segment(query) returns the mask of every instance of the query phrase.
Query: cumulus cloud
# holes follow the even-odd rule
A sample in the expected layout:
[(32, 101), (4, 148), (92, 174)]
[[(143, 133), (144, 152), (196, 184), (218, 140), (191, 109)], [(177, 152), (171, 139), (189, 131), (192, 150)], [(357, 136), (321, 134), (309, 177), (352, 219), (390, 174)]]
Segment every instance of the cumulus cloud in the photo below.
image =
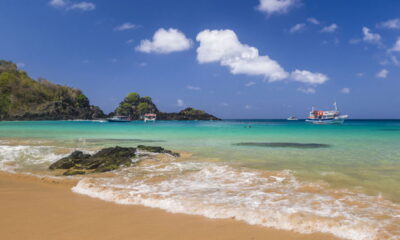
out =
[(204, 30), (197, 35), (196, 39), (200, 44), (197, 50), (197, 59), (199, 63), (208, 63), (217, 62), (222, 66), (229, 67), (231, 74), (242, 74), (259, 76), (263, 76), (267, 80), (271, 82), (287, 79), (290, 77), (291, 80), (300, 82), (305, 84), (316, 85), (325, 83), (328, 79), (328, 77), (321, 73), (315, 73), (305, 70), (296, 70), (290, 74), (281, 67), (280, 64), (266, 55), (260, 56), (258, 49), (255, 48), (242, 43), (238, 40), (237, 35), (231, 30)]
[(390, 29), (400, 29), (400, 19), (398, 18), (394, 19), (388, 20), (379, 24), (378, 23), (378, 27)]
[(181, 99), (177, 99), (176, 105), (179, 107), (183, 107), (185, 104), (183, 100)]
[(317, 25), (321, 23), (315, 18), (311, 18), (313, 17), (309, 18), (308, 17), (307, 21), (315, 25)]
[(370, 43), (380, 44), (381, 40), (381, 36), (380, 35), (376, 33), (372, 33), (370, 29), (366, 27), (364, 27), (362, 28), (363, 36), (363, 41)]
[(294, 6), (295, 6), (298, 1), (299, 0), (260, 0), (257, 9), (260, 11), (267, 13), (268, 15), (277, 14), (281, 14), (286, 13)]
[(342, 88), (340, 91), (340, 93), (345, 94), (349, 94), (350, 92), (350, 88)]
[(72, 2), (64, 0), (51, 0), (48, 4), (56, 8), (60, 8), (68, 10), (72, 10), (89, 11), (95, 10), (96, 6), (94, 3), (90, 2), (83, 1), (81, 2)]
[(290, 28), (289, 32), (292, 33), (299, 32), (305, 29), (306, 27), (307, 26), (303, 23), (298, 23), (300, 24), (297, 24)]
[(114, 30), (117, 31), (123, 31), (137, 28), (138, 26), (129, 22), (125, 22), (127, 23), (124, 23), (120, 25), (115, 27)]
[(296, 81), (312, 85), (316, 85), (325, 83), (329, 78), (325, 75), (321, 73), (313, 73), (306, 70), (296, 70), (291, 73), (291, 78)]
[(201, 88), (197, 86), (188, 85), (187, 88), (187, 89), (197, 91), (201, 90)]
[(197, 49), (197, 59), (199, 63), (204, 63), (219, 62), (221, 66), (227, 66), (232, 74), (262, 75), (263, 76), (270, 81), (275, 81), (284, 79), (288, 77), (288, 74), (278, 63), (267, 56), (260, 56), (258, 49), (241, 43), (238, 39), (235, 33), (231, 30), (204, 30), (197, 35), (196, 40), (201, 44)]
[(303, 88), (301, 87), (296, 90), (304, 93), (307, 94), (312, 94), (316, 93), (316, 92), (315, 88), (309, 87), (307, 88)]
[(376, 76), (378, 78), (386, 78), (388, 76), (389, 72), (387, 69), (383, 69), (377, 73)]
[(191, 48), (192, 44), (192, 40), (187, 38), (183, 33), (176, 29), (171, 28), (169, 29), (159, 28), (154, 34), (152, 40), (146, 39), (141, 41), (140, 45), (136, 47), (136, 50), (141, 52), (148, 53), (156, 53), (165, 54), (173, 52), (183, 51)]
[(336, 31), (338, 27), (338, 25), (336, 24), (331, 24), (331, 25), (323, 27), (321, 30), (321, 32), (330, 33), (332, 33)]

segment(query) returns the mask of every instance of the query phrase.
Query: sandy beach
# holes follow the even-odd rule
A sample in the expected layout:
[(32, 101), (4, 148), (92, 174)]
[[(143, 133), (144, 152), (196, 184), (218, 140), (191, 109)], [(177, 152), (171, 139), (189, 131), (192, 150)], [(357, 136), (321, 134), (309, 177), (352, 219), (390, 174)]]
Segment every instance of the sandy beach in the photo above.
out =
[(337, 239), (329, 235), (321, 234), (306, 235), (254, 226), (233, 220), (217, 220), (196, 216), (168, 213), (162, 210), (138, 206), (120, 205), (99, 200), (73, 193), (70, 189), (76, 182), (62, 180), (62, 181), (17, 174), (0, 173), (0, 210), (1, 214), (0, 223), (1, 238), (11, 240), (28, 239), (32, 240), (59, 239), (95, 239), (100, 240), (117, 239), (121, 240), (128, 239), (147, 239), (151, 240), (162, 239), (280, 239), (316, 240), (321, 239)]

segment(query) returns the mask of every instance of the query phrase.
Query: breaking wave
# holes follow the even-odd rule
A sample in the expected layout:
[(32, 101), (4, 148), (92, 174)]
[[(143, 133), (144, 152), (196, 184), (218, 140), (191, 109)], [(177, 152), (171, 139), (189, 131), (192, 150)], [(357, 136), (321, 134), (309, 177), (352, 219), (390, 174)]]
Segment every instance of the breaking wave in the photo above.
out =
[(298, 180), (291, 171), (261, 171), (208, 162), (154, 161), (142, 161), (138, 166), (121, 171), (113, 177), (107, 178), (84, 178), (72, 189), (74, 192), (121, 204), (131, 204), (163, 209), (173, 213), (180, 213), (200, 215), (210, 218), (231, 218), (258, 225), (303, 233), (311, 233), (318, 232), (329, 233), (341, 238), (356, 240), (376, 240), (380, 239), (393, 240), (400, 238), (400, 206), (378, 196), (371, 196), (346, 190), (336, 190), (329, 188), (328, 184), (305, 182)]

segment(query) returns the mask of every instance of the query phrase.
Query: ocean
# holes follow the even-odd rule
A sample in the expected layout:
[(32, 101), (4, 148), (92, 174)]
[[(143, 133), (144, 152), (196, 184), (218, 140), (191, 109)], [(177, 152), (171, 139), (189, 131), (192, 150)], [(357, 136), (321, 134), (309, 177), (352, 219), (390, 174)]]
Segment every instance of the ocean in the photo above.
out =
[(200, 215), (210, 218), (231, 218), (251, 224), (305, 233), (320, 232), (329, 233), (341, 238), (355, 240), (400, 239), (400, 120), (348, 120), (342, 125), (314, 125), (299, 121), (273, 120), (226, 120), (222, 121), (171, 121), (116, 123), (93, 121), (29, 121), (0, 122), (0, 171), (41, 175), (53, 175), (47, 169), (50, 164), (76, 150), (93, 153), (104, 147), (148, 145), (159, 146), (183, 153), (184, 157), (148, 158), (132, 167), (118, 170), (111, 174), (92, 176), (78, 176), (79, 182), (71, 191), (120, 204), (135, 204), (164, 209), (169, 212)]

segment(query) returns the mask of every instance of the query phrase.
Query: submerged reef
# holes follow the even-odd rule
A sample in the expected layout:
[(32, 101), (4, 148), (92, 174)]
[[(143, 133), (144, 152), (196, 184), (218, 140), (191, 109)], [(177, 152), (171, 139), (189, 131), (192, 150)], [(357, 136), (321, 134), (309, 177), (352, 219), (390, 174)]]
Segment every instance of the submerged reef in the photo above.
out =
[(332, 145), (327, 144), (311, 143), (302, 143), (284, 142), (243, 142), (239, 143), (236, 143), (232, 145), (239, 146), (248, 146), (261, 147), (280, 148), (293, 148), (306, 149), (323, 148), (327, 148), (331, 146)]

